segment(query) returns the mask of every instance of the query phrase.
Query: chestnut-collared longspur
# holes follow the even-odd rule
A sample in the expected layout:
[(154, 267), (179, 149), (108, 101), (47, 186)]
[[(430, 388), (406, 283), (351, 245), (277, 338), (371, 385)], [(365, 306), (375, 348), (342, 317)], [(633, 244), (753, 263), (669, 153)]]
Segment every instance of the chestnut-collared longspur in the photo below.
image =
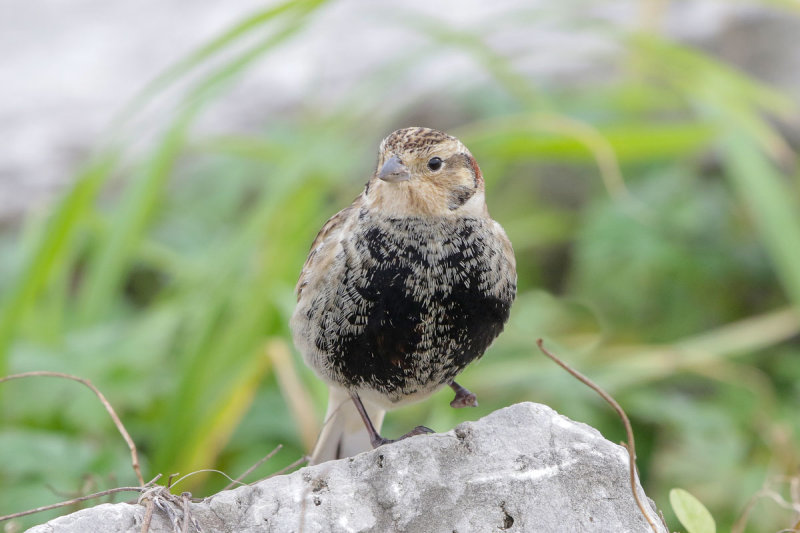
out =
[[(329, 385), (329, 403), (324, 427), (311, 458), (312, 464), (353, 455), (391, 441), (378, 434), (386, 410), (425, 398), (447, 384), (456, 392), (452, 407), (477, 406), (476, 397), (453, 380), (472, 361), (480, 357), (505, 326), (516, 290), (515, 260), (512, 247), (502, 227), (490, 217), (485, 202), (483, 177), (475, 159), (459, 139), (429, 128), (407, 128), (393, 132), (381, 142), (377, 169), (356, 201), (327, 221), (314, 241), (296, 287), (298, 303), (290, 323), (295, 343), (309, 366)], [(421, 425), (400, 438), (432, 431)]]

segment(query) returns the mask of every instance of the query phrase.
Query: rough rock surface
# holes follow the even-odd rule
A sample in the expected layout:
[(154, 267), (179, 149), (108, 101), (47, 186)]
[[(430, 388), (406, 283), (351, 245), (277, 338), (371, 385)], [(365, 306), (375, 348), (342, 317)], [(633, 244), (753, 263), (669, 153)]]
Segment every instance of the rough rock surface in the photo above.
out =
[[(448, 532), (469, 533), (478, 531), (539, 532), (651, 532), (635, 503), (629, 488), (627, 454), (623, 448), (604, 439), (595, 429), (563, 417), (546, 406), (524, 402), (498, 411), (478, 421), (463, 423), (450, 432), (416, 437), (350, 458), (309, 467), (250, 486), (220, 493), (192, 506), (192, 513), (204, 532)], [(37, 533), (140, 532), (144, 512), (140, 505), (105, 504), (68, 515), (28, 530)], [(150, 529), (151, 533), (172, 532), (172, 526), (164, 516), (155, 516)], [(653, 505), (639, 488), (639, 495), (650, 505), (659, 528), (664, 532)]]

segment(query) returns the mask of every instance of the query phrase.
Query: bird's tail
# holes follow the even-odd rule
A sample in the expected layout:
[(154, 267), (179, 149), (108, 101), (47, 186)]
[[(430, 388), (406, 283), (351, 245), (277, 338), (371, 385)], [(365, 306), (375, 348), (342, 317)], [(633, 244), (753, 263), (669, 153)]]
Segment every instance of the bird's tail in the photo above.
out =
[[(338, 387), (330, 387), (327, 411), (322, 430), (310, 459), (310, 465), (319, 464), (326, 461), (352, 456), (372, 449), (369, 433), (348, 392)], [(366, 401), (361, 400), (376, 430), (379, 431), (386, 411)]]

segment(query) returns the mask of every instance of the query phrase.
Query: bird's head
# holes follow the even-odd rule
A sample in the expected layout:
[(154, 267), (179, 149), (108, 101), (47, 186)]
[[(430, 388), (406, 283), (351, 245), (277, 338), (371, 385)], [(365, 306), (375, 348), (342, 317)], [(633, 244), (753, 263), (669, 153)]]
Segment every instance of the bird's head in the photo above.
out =
[(399, 129), (386, 137), (380, 144), (377, 170), (367, 185), (364, 196), (367, 205), (389, 215), (398, 216), (447, 216), (482, 215), (486, 214), (483, 177), (477, 163), (467, 148), (456, 138), (436, 130), (419, 127)]

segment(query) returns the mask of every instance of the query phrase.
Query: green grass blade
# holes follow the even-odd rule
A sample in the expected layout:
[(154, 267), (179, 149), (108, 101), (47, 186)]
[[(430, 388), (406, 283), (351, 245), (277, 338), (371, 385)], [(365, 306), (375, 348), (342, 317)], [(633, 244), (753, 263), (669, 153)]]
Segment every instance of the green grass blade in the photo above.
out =
[[(186, 134), (194, 119), (204, 106), (225, 84), (230, 82), (250, 64), (292, 36), (303, 27), (306, 21), (305, 13), (311, 13), (314, 9), (306, 8), (301, 15), (293, 18), (275, 33), (250, 48), (212, 73), (193, 87), (187, 99), (187, 105), (180, 113), (164, 137), (154, 156), (144, 177), (134, 182), (128, 197), (114, 223), (109, 240), (88, 271), (87, 282), (79, 303), (79, 317), (85, 324), (108, 310), (127, 267), (128, 261), (140, 241), (171, 172), (176, 159), (184, 147)], [(309, 4), (315, 6), (322, 1), (317, 0)]]
[(473, 32), (459, 30), (449, 26), (441, 20), (434, 20), (423, 14), (410, 12), (404, 12), (398, 15), (398, 20), (404, 23), (406, 27), (419, 31), (437, 43), (455, 48), (465, 53), (495, 79), (521, 104), (527, 108), (535, 108), (541, 111), (550, 109), (552, 104), (543, 92), (538, 90), (527, 78), (518, 72), (508, 58), (494, 51), (480, 36)]
[(675, 341), (666, 346), (612, 346), (598, 351), (595, 367), (590, 372), (601, 383), (612, 390), (640, 386), (695, 368), (712, 366), (733, 358), (774, 347), (796, 336), (800, 330), (800, 313), (793, 306), (751, 317)]
[(217, 37), (193, 52), (186, 57), (170, 67), (145, 86), (117, 116), (112, 122), (112, 130), (118, 128), (144, 107), (153, 97), (176, 81), (187, 75), (193, 69), (202, 65), (238, 41), (259, 28), (289, 13), (295, 12), (306, 14), (323, 4), (327, 0), (315, 0), (305, 1), (289, 0), (282, 3), (260, 11), (243, 19)]
[(149, 163), (144, 178), (133, 180), (118, 214), (113, 221), (111, 229), (105, 243), (88, 267), (85, 282), (78, 301), (78, 318), (81, 323), (88, 323), (107, 311), (116, 295), (116, 289), (127, 267), (129, 259), (140, 239), (159, 200), (160, 194), (183, 144), (187, 129), (199, 108), (195, 105), (183, 113), (166, 134), (161, 144)]
[(84, 217), (91, 206), (99, 190), (110, 174), (116, 162), (116, 154), (108, 154), (91, 163), (78, 177), (76, 183), (60, 203), (35, 249), (20, 271), (19, 277), (12, 285), (12, 289), (3, 301), (0, 311), (0, 376), (7, 373), (7, 354), (17, 325), (25, 311), (31, 306), (51, 277), (54, 269), (65, 266), (62, 260)]
[(784, 287), (789, 300), (800, 310), (800, 201), (788, 183), (780, 173), (758, 149), (738, 136), (732, 135), (725, 140), (724, 148), (728, 165), (728, 174), (737, 191), (742, 202), (748, 209), (764, 241), (764, 245), (774, 265), (777, 275)]

